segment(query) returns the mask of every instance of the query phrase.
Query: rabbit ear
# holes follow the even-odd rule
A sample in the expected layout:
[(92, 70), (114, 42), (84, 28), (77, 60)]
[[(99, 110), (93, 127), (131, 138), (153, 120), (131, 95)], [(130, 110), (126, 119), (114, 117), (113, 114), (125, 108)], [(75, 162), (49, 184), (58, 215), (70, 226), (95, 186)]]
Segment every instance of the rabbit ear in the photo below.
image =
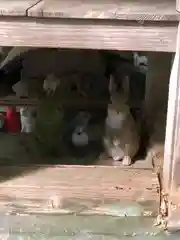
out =
[(112, 96), (116, 91), (116, 85), (114, 80), (114, 76), (112, 75), (110, 76), (109, 85), (109, 92)]

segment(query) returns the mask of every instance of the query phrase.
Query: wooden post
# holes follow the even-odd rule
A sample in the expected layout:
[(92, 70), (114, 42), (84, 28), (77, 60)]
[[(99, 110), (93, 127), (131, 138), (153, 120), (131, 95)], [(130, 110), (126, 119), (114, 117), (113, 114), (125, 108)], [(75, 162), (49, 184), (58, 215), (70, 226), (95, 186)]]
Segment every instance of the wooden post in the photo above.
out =
[(167, 116), (166, 135), (164, 156), (163, 177), (163, 181), (165, 193), (168, 195), (168, 226), (167, 226), (169, 230), (180, 230), (180, 206), (179, 208), (180, 202), (180, 23), (178, 27), (177, 41), (176, 52), (170, 78), (169, 89), (168, 111)]
[(176, 10), (179, 11), (180, 11), (180, 0), (176, 0)]

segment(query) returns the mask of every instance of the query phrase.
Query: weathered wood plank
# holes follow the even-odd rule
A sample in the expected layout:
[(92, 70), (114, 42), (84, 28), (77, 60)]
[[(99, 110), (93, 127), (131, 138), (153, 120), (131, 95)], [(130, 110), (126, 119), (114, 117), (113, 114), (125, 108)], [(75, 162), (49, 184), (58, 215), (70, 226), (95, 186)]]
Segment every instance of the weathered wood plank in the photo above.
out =
[[(1, 167), (0, 172), (0, 210), (11, 208), (20, 209), (24, 211), (48, 211), (49, 204), (54, 204), (55, 209), (50, 211), (62, 211), (62, 205), (70, 201), (77, 201), (79, 198), (87, 206), (90, 204), (97, 202), (102, 203), (110, 201), (111, 202), (119, 201), (124, 202), (141, 202), (148, 201), (156, 203), (159, 203), (158, 186), (158, 182), (155, 174), (153, 174), (151, 170), (137, 169), (120, 169), (117, 167), (87, 166), (89, 167), (77, 166), (40, 166), (26, 166), (17, 167)], [(101, 213), (104, 211), (96, 209), (92, 210)]]
[(178, 31), (178, 37), (175, 56), (171, 72), (169, 86), (168, 107), (167, 117), (166, 134), (165, 146), (164, 161), (164, 187), (167, 193), (172, 189), (172, 177), (174, 176), (175, 172), (174, 164), (176, 164), (176, 158), (175, 151), (178, 151), (178, 147), (176, 150), (176, 139), (178, 132), (177, 124), (178, 124), (177, 120), (179, 119), (179, 111), (178, 113), (179, 107), (179, 63), (180, 59), (179, 48), (179, 29)]
[(12, 16), (25, 16), (27, 14), (27, 10), (31, 7), (35, 5), (40, 0), (11, 0), (5, 1), (7, 0), (1, 0), (0, 3), (0, 15), (7, 16), (11, 15)]
[(0, 24), (0, 46), (17, 46), (46, 47), (76, 48), (93, 49), (125, 50), (152, 51), (160, 51), (173, 52), (175, 48), (177, 29), (177, 23), (151, 23), (140, 24), (133, 22), (110, 21), (94, 20), (53, 19), (23, 18), (25, 19), (19, 18), (10, 18), (6, 19), (1, 19)]
[[(0, 233), (1, 239), (22, 239), (79, 239), (122, 239), (124, 240), (129, 239), (133, 239), (136, 234), (136, 239), (145, 239), (147, 236), (147, 239), (167, 239), (167, 234), (162, 232), (161, 229), (152, 226), (153, 218), (143, 217), (126, 217), (122, 218), (118, 217), (102, 216), (86, 216), (73, 214), (65, 215), (52, 215), (52, 216), (45, 214), (37, 216), (38, 215), (21, 216), (13, 215), (7, 216), (1, 215), (1, 229)], [(174, 238), (178, 240), (178, 235)]]
[[(0, 106), (22, 106), (26, 105), (35, 106), (39, 104), (37, 103), (41, 100), (38, 101), (38, 99), (19, 99), (15, 96), (10, 97), (0, 98)], [(66, 99), (62, 99), (62, 102), (61, 100), (60, 105), (62, 104), (68, 107), (68, 106), (72, 106), (76, 107), (81, 106), (89, 106), (100, 107), (105, 106), (107, 105), (107, 101), (101, 101), (93, 99), (91, 100), (93, 101), (87, 101), (83, 99), (83, 103), (82, 100), (76, 100), (70, 101)]]
[(175, 0), (171, 1), (167, 0), (155, 0), (151, 1), (147, 0), (141, 0), (137, 1), (129, 0), (106, 0), (102, 1), (92, 0), (69, 0), (71, 1), (56, 0), (46, 1), (44, 0), (28, 11), (28, 15), (33, 16), (55, 17), (66, 18), (91, 18), (110, 19), (133, 20), (146, 20), (163, 21), (165, 20), (170, 21), (174, 21), (179, 19), (179, 15), (177, 13), (175, 8), (176, 4)]
[(179, 13), (180, 9), (180, 0), (176, 0), (176, 9)]
[(179, 225), (180, 217), (179, 213), (180, 211), (180, 174), (179, 176), (180, 168), (180, 110), (180, 24), (178, 30), (176, 51), (171, 73), (170, 79), (168, 109), (167, 119), (166, 136), (165, 146), (164, 163), (164, 177), (163, 175), (165, 192), (169, 197), (169, 206), (168, 225), (169, 229), (174, 230), (180, 230), (180, 223)]

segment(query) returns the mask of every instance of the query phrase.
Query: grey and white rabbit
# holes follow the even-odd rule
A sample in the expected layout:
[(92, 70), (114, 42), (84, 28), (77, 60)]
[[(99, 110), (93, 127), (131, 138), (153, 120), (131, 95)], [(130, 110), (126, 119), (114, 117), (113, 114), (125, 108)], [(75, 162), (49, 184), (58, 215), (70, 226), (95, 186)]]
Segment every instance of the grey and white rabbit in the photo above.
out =
[(109, 85), (109, 89), (111, 97), (111, 102), (108, 106), (107, 116), (105, 126), (105, 130), (104, 143), (105, 149), (108, 155), (113, 158), (113, 160), (117, 161), (122, 160), (123, 165), (130, 165), (134, 156), (135, 156), (139, 148), (139, 141), (140, 139), (137, 125), (130, 112), (130, 108), (127, 103), (128, 97), (127, 91), (128, 85), (128, 79), (125, 79), (122, 85), (122, 90), (117, 93), (116, 88), (114, 81), (113, 76), (111, 76)]
[(75, 130), (73, 131), (71, 141), (72, 139), (72, 144), (77, 147), (82, 147), (88, 145), (89, 141), (89, 137), (87, 131), (87, 126), (91, 116), (90, 115), (89, 113), (82, 111), (77, 115), (76, 119), (77, 125), (75, 126)]
[(44, 91), (48, 94), (46, 95), (52, 95), (55, 91), (59, 85), (60, 83), (59, 77), (58, 79), (53, 73), (51, 74), (49, 74), (44, 81), (43, 86)]
[(136, 51), (133, 55), (134, 61), (134, 66), (138, 68), (139, 68), (140, 71), (144, 73), (147, 73), (148, 67), (148, 60), (147, 56), (138, 54)]

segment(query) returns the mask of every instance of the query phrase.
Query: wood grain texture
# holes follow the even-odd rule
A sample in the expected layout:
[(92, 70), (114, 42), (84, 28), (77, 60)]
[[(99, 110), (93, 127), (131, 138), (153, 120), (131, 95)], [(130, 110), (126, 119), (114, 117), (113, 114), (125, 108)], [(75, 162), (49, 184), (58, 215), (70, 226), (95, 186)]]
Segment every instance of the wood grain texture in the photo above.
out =
[(164, 173), (164, 186), (167, 193), (173, 189), (174, 189), (175, 187), (176, 191), (173, 190), (174, 194), (177, 190), (177, 186), (180, 184), (179, 173), (178, 175), (179, 169), (179, 156), (180, 158), (179, 151), (179, 139), (180, 135), (179, 128), (179, 118), (180, 114), (179, 101), (180, 81), (179, 74), (180, 70), (179, 66), (180, 62), (180, 51), (179, 53), (180, 45), (180, 25), (178, 28), (176, 51), (175, 55), (171, 72), (169, 84), (168, 107), (167, 117), (166, 130), (165, 148), (164, 153), (164, 165), (163, 169)]
[(12, 16), (23, 16), (27, 15), (27, 10), (31, 7), (33, 6), (38, 2), (40, 1), (36, 0), (4, 0), (0, 0), (0, 15), (7, 16), (11, 15)]
[(20, 18), (1, 18), (0, 23), (0, 46), (17, 46), (46, 47), (76, 48), (87, 49), (99, 49), (118, 50), (159, 51), (174, 52), (175, 48), (177, 29), (177, 23), (161, 23), (153, 22), (142, 24), (140, 24), (128, 21), (111, 21), (111, 22), (103, 20), (80, 20), (60, 19), (56, 19)]
[(84, 18), (91, 19), (95, 18), (104, 19), (110, 19), (133, 20), (144, 20), (165, 21), (163, 20), (171, 21), (175, 21), (179, 19), (179, 16), (176, 11), (176, 0), (155, 0), (151, 1), (147, 0), (141, 0), (137, 1), (129, 0), (103, 0), (105, 1), (97, 0), (71, 0), (67, 1), (59, 0), (42, 0), (40, 3), (29, 9), (28, 14), (30, 16), (39, 16), (59, 18)]
[(180, 169), (180, 140), (179, 142), (180, 136), (180, 23), (178, 29), (176, 50), (170, 78), (169, 89), (168, 114), (167, 112), (166, 140), (165, 142), (164, 165), (163, 171), (164, 177), (164, 184), (165, 190), (169, 197), (169, 213), (168, 215), (171, 229), (173, 228), (180, 231), (180, 224), (179, 226), (180, 217), (179, 212), (180, 212), (179, 208), (180, 198), (180, 177), (179, 173)]
[(180, 11), (180, 0), (176, 0), (176, 9), (179, 13)]
[[(41, 100), (31, 98), (23, 99), (19, 99), (18, 97), (14, 96), (6, 96), (8, 97), (0, 98), (0, 106), (22, 106), (26, 105), (31, 106), (37, 106), (40, 101)], [(107, 101), (93, 99), (88, 101), (84, 99), (78, 100), (73, 99), (73, 100), (62, 99), (62, 100), (59, 104), (59, 105), (63, 104), (63, 106), (70, 107), (88, 106), (97, 107), (97, 108), (105, 106), (107, 106)]]
[(18, 167), (1, 167), (0, 172), (0, 209), (7, 207), (17, 206), (33, 210), (43, 211), (43, 209), (47, 208), (50, 201), (55, 198), (60, 206), (62, 202), (66, 202), (71, 199), (79, 199), (88, 201), (100, 201), (101, 203), (105, 201), (136, 201), (134, 202), (143, 201), (159, 202), (158, 189), (158, 182), (155, 174), (152, 173), (152, 170), (136, 169), (120, 169), (117, 167), (90, 166), (86, 167), (80, 166), (36, 166), (33, 167), (29, 166), (20, 166)]

